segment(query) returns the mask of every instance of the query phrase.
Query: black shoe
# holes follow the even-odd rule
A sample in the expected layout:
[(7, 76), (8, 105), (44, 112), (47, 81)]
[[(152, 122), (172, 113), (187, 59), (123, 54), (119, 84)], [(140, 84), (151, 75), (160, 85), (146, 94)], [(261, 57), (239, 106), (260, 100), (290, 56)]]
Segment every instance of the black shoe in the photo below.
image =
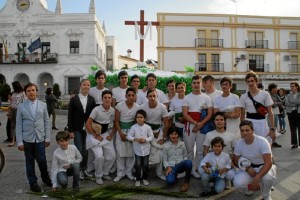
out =
[(52, 130), (60, 130), (58, 128), (54, 127), (52, 127)]
[(298, 147), (298, 145), (294, 145), (290, 148), (293, 149), (299, 148)]
[(273, 144), (272, 142), (272, 147), (275, 148), (281, 148), (283, 146), (275, 142)]
[(213, 191), (209, 192), (203, 192), (199, 194), (200, 197), (204, 197), (211, 196), (215, 194), (215, 192), (211, 192)]
[(49, 179), (45, 179), (47, 180), (43, 180), (43, 183), (48, 186), (51, 187), (52, 187), (52, 181)]
[(41, 192), (42, 191), (40, 187), (37, 183), (33, 183), (35, 184), (30, 185), (31, 190), (34, 192)]
[(5, 139), (7, 140), (3, 140), (3, 143), (10, 143), (14, 140), (10, 139)]

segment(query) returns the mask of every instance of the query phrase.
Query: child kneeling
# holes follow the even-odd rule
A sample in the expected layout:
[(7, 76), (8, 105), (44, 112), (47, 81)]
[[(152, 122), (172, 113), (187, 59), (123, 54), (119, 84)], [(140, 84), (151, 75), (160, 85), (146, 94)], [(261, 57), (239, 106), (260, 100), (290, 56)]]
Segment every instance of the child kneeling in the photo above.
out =
[(183, 184), (180, 188), (181, 192), (186, 192), (189, 190), (189, 186), (190, 178), (192, 167), (192, 161), (187, 159), (187, 152), (186, 148), (185, 143), (178, 139), (179, 136), (177, 131), (175, 127), (170, 127), (168, 131), (169, 138), (170, 140), (166, 143), (164, 144), (163, 149), (163, 164), (166, 170), (166, 180), (168, 185), (171, 185), (177, 182), (177, 174), (185, 172), (185, 180)]
[[(200, 173), (201, 177), (201, 181), (204, 187), (205, 191), (200, 194), (201, 197), (213, 195), (216, 193), (220, 193), (224, 191), (225, 187), (225, 174), (231, 167), (231, 163), (232, 161), (228, 153), (223, 152), (224, 144), (224, 140), (220, 137), (215, 137), (211, 142), (211, 147), (212, 145), (213, 152), (208, 153), (201, 162), (199, 167), (198, 170)], [(214, 183), (214, 191), (211, 190), (210, 183), (212, 180)]]
[(64, 189), (66, 189), (68, 185), (68, 176), (73, 176), (73, 190), (75, 191), (79, 191), (79, 182), (78, 184), (80, 169), (80, 162), (82, 161), (82, 157), (80, 153), (77, 148), (73, 145), (69, 145), (70, 136), (68, 132), (63, 131), (59, 131), (56, 136), (56, 140), (59, 146), (54, 152), (53, 154), (51, 172), (51, 177), (53, 186), (52, 187), (52, 191), (56, 191), (57, 189), (57, 185), (59, 184)]

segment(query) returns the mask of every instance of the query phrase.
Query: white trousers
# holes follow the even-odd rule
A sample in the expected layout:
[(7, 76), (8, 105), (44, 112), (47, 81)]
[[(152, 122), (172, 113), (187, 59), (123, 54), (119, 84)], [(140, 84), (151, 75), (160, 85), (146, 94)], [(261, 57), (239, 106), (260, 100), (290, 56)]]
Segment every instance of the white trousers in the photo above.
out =
[[(95, 170), (95, 174), (96, 178), (100, 178), (104, 175), (108, 175), (110, 170), (112, 167), (116, 158), (115, 148), (114, 150), (113, 142), (112, 141), (102, 146), (95, 146), (89, 149), (89, 155), (93, 154), (93, 156), (89, 156), (88, 159), (88, 172), (89, 170), (94, 168)], [(106, 138), (109, 134), (107, 132), (101, 135), (104, 139), (102, 140), (106, 140)], [(89, 166), (92, 164), (94, 166)]]
[[(277, 166), (273, 165), (272, 166), (268, 173), (263, 176), (260, 182), (260, 189), (264, 199), (268, 199), (269, 198), (271, 193), (271, 189), (273, 185), (276, 178), (276, 167)], [(237, 188), (247, 188), (248, 184), (249, 184), (253, 181), (253, 177), (250, 177), (248, 173), (242, 170), (239, 170), (234, 177), (234, 187)], [(256, 172), (259, 172), (262, 166), (259, 168), (254, 168)]]
[[(192, 170), (195, 171), (198, 167), (200, 164), (200, 162), (203, 158), (203, 143), (205, 138), (205, 134), (200, 133), (200, 131), (196, 132), (198, 133), (193, 133), (192, 130), (194, 126), (195, 125), (188, 123), (190, 124), (189, 127), (190, 133), (183, 132), (183, 140), (185, 143), (187, 149), (187, 153), (188, 159), (192, 161), (193, 162), (193, 166)], [(196, 143), (196, 155), (194, 148)]]
[(134, 153), (132, 157), (120, 157), (120, 152), (121, 150), (120, 145), (122, 142), (119, 134), (117, 131), (116, 136), (116, 152), (117, 156), (116, 158), (117, 172), (117, 176), (124, 177), (122, 176), (128, 175), (132, 175), (132, 170), (134, 166), (135, 162), (135, 160)]

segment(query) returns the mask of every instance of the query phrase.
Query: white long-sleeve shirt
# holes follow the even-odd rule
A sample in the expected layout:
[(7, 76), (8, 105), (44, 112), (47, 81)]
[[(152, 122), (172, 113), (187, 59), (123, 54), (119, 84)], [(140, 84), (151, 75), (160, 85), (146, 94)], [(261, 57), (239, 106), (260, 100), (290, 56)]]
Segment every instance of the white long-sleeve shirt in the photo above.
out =
[(62, 171), (66, 171), (66, 169), (64, 169), (64, 166), (69, 165), (75, 163), (79, 163), (82, 161), (82, 157), (76, 146), (72, 145), (68, 145), (68, 148), (65, 150), (61, 149), (60, 147), (55, 150), (53, 154), (51, 172), (51, 178), (53, 186), (51, 187), (57, 187), (57, 173)]

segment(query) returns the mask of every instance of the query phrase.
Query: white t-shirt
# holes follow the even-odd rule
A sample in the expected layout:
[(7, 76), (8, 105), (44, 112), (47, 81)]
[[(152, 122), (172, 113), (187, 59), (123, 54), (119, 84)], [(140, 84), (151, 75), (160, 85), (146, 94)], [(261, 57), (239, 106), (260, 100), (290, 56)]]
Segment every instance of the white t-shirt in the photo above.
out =
[(233, 150), (235, 145), (236, 140), (236, 136), (233, 134), (229, 132), (225, 131), (224, 133), (220, 133), (215, 130), (214, 130), (210, 132), (209, 132), (205, 135), (205, 139), (203, 143), (203, 145), (210, 147), (210, 150), (208, 151), (212, 151), (211, 146), (211, 141), (216, 137), (220, 137), (224, 140), (224, 144), (226, 145), (223, 150), (224, 152), (229, 154), (233, 154)]
[(202, 108), (203, 110), (203, 105), (206, 108), (212, 107), (212, 102), (211, 98), (207, 95), (203, 93), (196, 95), (192, 93), (191, 93), (184, 97), (183, 103), (182, 101), (182, 106), (188, 106), (188, 111), (191, 112), (201, 112)]
[(143, 100), (145, 95), (142, 89), (138, 89), (137, 93), (136, 94), (136, 102), (138, 105), (142, 105), (143, 104), (142, 101)]
[[(253, 99), (258, 102), (262, 103), (263, 105), (267, 107), (273, 105), (273, 101), (269, 93), (266, 91), (259, 90), (259, 93), (257, 95), (253, 96)], [(240, 102), (242, 108), (245, 108), (245, 111), (251, 113), (257, 113), (252, 101), (248, 96), (248, 94), (246, 91), (245, 93), (241, 95)]]
[(230, 93), (229, 96), (225, 97), (221, 96), (223, 95), (217, 96), (214, 100), (214, 104), (213, 102), (214, 108), (218, 108), (220, 112), (233, 112), (236, 107), (241, 107), (240, 103), (239, 98), (237, 95)]
[[(182, 111), (183, 99), (179, 99), (177, 95), (176, 99), (175, 96), (170, 103), (169, 108), (170, 111), (174, 111), (175, 115), (177, 113), (182, 113)], [(174, 122), (177, 127), (183, 128), (184, 126), (184, 124), (175, 121), (175, 116), (174, 118)]]
[(97, 87), (92, 87), (91, 89), (90, 87), (89, 94), (93, 97), (94, 97), (96, 104), (102, 104), (102, 92), (106, 90), (110, 90), (108, 88), (104, 88), (101, 90), (97, 89)]
[(131, 122), (135, 120), (135, 116), (137, 111), (138, 111), (140, 106), (136, 103), (134, 103), (133, 107), (129, 109), (126, 103), (126, 101), (121, 101), (123, 102), (118, 103), (115, 108), (120, 112), (120, 121), (125, 122)]
[(245, 139), (239, 139), (241, 140), (237, 141), (235, 146), (234, 153), (235, 155), (244, 157), (248, 159), (253, 164), (263, 164), (264, 162), (263, 158), (263, 154), (268, 154), (272, 155), (272, 153), (270, 145), (268, 141), (264, 138), (260, 136), (254, 135), (254, 142), (253, 140), (252, 144), (246, 144), (244, 140)]
[(209, 96), (213, 102), (214, 100), (217, 96), (219, 96), (223, 94), (223, 92), (222, 91), (215, 89), (215, 91), (211, 93), (209, 93), (209, 94), (205, 92), (205, 94)]
[(163, 117), (167, 117), (168, 115), (168, 113), (165, 105), (161, 103), (157, 103), (157, 106), (154, 108), (149, 108), (149, 104), (148, 103), (144, 103), (146, 104), (141, 105), (140, 109), (142, 109), (147, 113), (146, 122), (152, 124), (161, 124), (161, 121)]
[(123, 88), (117, 87), (112, 89), (112, 95), (113, 93), (112, 97), (116, 100), (116, 103), (118, 103), (122, 101), (125, 101), (126, 99), (126, 92), (127, 88), (121, 89)]
[(115, 111), (115, 109), (111, 107), (109, 107), (111, 108), (107, 111), (106, 112), (102, 105), (98, 105), (100, 106), (95, 107), (92, 111), (90, 115), (90, 119), (91, 118), (97, 122), (101, 124), (109, 124), (108, 128), (112, 128), (114, 123)]
[[(134, 153), (139, 156), (146, 156), (150, 154), (150, 143), (152, 140), (154, 136), (153, 135), (151, 127), (149, 125), (145, 124), (142, 126), (136, 124), (132, 126), (128, 133), (127, 138), (129, 141), (133, 141), (133, 145)], [(146, 142), (144, 143), (139, 143), (133, 140), (136, 138), (142, 138), (146, 139)]]
[[(165, 93), (162, 91), (158, 89), (156, 89), (157, 95), (157, 101), (163, 104), (168, 103), (169, 101)], [(141, 95), (141, 99), (139, 100), (138, 104), (142, 105), (143, 104), (148, 103), (147, 92), (147, 91), (142, 94), (144, 95)]]

